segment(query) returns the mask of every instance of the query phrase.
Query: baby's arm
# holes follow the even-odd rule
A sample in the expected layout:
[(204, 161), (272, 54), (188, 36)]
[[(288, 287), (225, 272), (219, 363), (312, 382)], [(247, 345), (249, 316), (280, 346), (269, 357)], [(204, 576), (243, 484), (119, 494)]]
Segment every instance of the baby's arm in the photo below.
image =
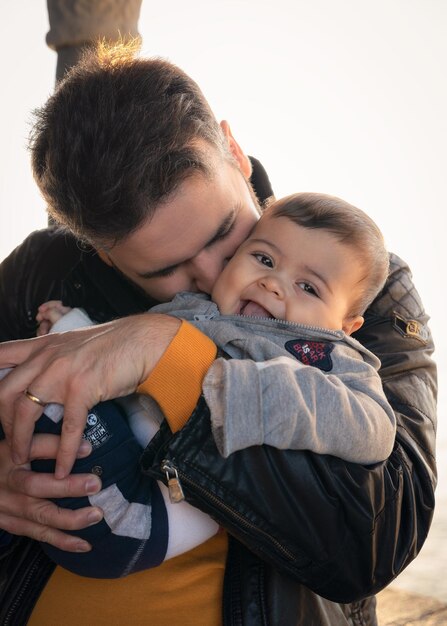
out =
[(285, 356), (259, 363), (247, 360), (233, 360), (218, 359), (209, 370), (203, 385), (204, 396), (210, 408), (214, 438), (222, 455), (226, 457), (235, 451), (254, 445), (266, 444), (282, 449), (301, 449), (335, 456), (351, 462), (370, 464), (385, 460), (392, 451), (395, 437), (395, 416), (384, 394), (377, 370), (351, 348), (339, 350), (341, 346), (332, 353), (333, 370), (327, 372)]

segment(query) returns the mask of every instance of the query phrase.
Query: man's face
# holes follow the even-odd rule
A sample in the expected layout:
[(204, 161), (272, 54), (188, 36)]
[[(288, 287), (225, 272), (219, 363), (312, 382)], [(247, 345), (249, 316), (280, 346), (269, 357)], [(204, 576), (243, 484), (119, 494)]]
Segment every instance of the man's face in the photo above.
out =
[(286, 217), (273, 217), (266, 213), (258, 223), (250, 236), (227, 265), (216, 284), (211, 297), (217, 304), (222, 314), (238, 314), (254, 317), (270, 317), (327, 329), (342, 329), (349, 334), (358, 328), (350, 325), (363, 322), (362, 317), (348, 318), (350, 308), (358, 291), (364, 271), (358, 262), (356, 251), (351, 247), (341, 243), (330, 233), (324, 230), (303, 228)]
[(172, 197), (158, 207), (153, 216), (136, 231), (108, 251), (107, 256), (110, 262), (129, 279), (158, 301), (168, 301), (181, 291), (197, 291), (209, 293), (227, 261), (246, 238), (259, 218), (259, 208), (240, 170), (226, 161), (221, 161), (212, 180), (199, 174), (184, 181)]

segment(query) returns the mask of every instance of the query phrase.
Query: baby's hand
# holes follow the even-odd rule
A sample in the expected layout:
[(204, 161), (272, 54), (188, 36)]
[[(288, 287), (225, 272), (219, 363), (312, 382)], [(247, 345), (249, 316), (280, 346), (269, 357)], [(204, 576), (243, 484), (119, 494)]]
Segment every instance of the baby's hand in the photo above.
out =
[(36, 320), (39, 324), (36, 335), (41, 336), (48, 334), (51, 328), (61, 317), (69, 312), (72, 308), (63, 305), (62, 301), (52, 300), (54, 301), (49, 301), (39, 306), (37, 315), (36, 316)]

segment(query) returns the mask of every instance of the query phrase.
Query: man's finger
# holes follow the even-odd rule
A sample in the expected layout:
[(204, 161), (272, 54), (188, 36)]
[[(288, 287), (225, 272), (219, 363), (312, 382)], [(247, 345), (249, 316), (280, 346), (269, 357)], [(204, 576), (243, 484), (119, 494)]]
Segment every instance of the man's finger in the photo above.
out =
[[(34, 380), (42, 368), (37, 359), (32, 358), (24, 364), (16, 366), (0, 382), (0, 417), (6, 436), (11, 440), (17, 423), (16, 412), (18, 408), (20, 415), (25, 415), (25, 429), (30, 433), (25, 439), (21, 438), (11, 448), (17, 455), (16, 462), (26, 462), (30, 443), (30, 437), (34, 429), (34, 422), (42, 412), (42, 407), (23, 394), (27, 390), (38, 398), (38, 390), (32, 386)], [(6, 344), (0, 344), (0, 354), (7, 354), (6, 348), (14, 352), (15, 362), (32, 353), (35, 339), (27, 342), (10, 342)], [(26, 350), (22, 347), (25, 343)], [(18, 445), (18, 451), (14, 447)]]
[[(30, 460), (43, 459), (55, 459), (60, 445), (60, 438), (58, 435), (48, 434), (35, 434), (32, 440), (30, 452)], [(82, 439), (80, 446), (77, 453), (77, 457), (78, 459), (87, 457), (92, 452), (92, 446), (87, 440)]]
[(92, 507), (88, 506), (80, 509), (65, 509), (58, 506), (49, 500), (42, 500), (39, 498), (33, 498), (23, 497), (19, 511), (12, 510), (10, 515), (22, 515), (23, 510), (27, 514), (22, 519), (32, 522), (38, 525), (60, 530), (79, 530), (98, 523), (102, 519), (103, 515), (102, 510), (98, 507)]
[(77, 403), (73, 405), (67, 401), (64, 411), (64, 416), (62, 426), (60, 445), (56, 459), (55, 477), (59, 479), (62, 479), (68, 476), (73, 466), (86, 424), (88, 409)]
[(11, 438), (11, 445), (12, 457), (15, 463), (19, 464), (26, 463), (30, 457), (30, 450), (35, 424), (43, 412), (43, 406), (29, 399), (29, 397), (22, 392), (17, 398), (14, 404), (14, 417), (12, 425)]
[(46, 526), (52, 529), (67, 530), (77, 530), (97, 523), (101, 520), (103, 515), (101, 509), (94, 507), (86, 507), (74, 510), (61, 508), (49, 501), (45, 500), (36, 500), (29, 505), (29, 511), (28, 520), (33, 521), (43, 526)]
[(0, 527), (4, 530), (12, 534), (23, 535), (42, 542), (48, 543), (59, 549), (70, 552), (87, 552), (92, 549), (89, 543), (77, 537), (65, 533), (60, 530), (42, 525), (22, 518), (0, 514)]
[(11, 472), (8, 479), (8, 485), (12, 491), (21, 493), (36, 498), (66, 498), (87, 496), (96, 494), (101, 488), (101, 482), (99, 478), (92, 474), (74, 474), (62, 479), (57, 479), (52, 473), (39, 473), (26, 469), (19, 468)]

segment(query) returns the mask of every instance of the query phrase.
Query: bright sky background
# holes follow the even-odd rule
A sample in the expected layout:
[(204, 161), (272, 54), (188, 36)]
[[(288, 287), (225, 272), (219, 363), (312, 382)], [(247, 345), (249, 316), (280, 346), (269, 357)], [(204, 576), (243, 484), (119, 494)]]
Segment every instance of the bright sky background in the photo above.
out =
[[(441, 407), (446, 407), (447, 340), (443, 328), (446, 305), (445, 280), (447, 265), (443, 251), (446, 246), (447, 116), (447, 2), (443, 0), (235, 0), (214, 3), (209, 0), (158, 2), (144, 0), (140, 20), (144, 54), (168, 57), (192, 75), (203, 89), (219, 119), (228, 119), (240, 144), (264, 163), (278, 197), (297, 191), (319, 191), (338, 195), (367, 211), (383, 230), (388, 247), (408, 261), (431, 320), (437, 346), (437, 361), (442, 366)], [(26, 0), (3, 3), (0, 67), (3, 82), (0, 123), (0, 261), (31, 231), (46, 225), (44, 206), (32, 180), (26, 146), (31, 110), (44, 102), (53, 89), (56, 55), (44, 45), (48, 22), (45, 0)], [(440, 441), (446, 448), (446, 427), (440, 426)]]

